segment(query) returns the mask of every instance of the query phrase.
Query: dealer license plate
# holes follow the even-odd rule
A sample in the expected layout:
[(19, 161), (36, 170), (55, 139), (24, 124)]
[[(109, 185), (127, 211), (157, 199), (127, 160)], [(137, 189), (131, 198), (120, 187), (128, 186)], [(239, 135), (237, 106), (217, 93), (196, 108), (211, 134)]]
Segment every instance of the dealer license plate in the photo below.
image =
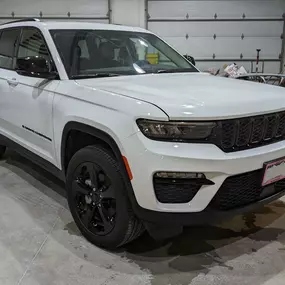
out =
[(267, 163), (265, 163), (265, 168), (264, 175), (262, 183), (262, 186), (265, 186), (271, 184), (280, 180), (285, 179), (285, 158), (283, 158)]

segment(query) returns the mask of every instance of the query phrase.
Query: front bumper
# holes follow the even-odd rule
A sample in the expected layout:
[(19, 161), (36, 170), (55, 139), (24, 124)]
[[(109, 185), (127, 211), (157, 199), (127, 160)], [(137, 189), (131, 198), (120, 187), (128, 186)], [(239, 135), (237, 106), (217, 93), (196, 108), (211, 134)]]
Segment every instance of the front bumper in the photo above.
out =
[[(285, 141), (280, 142), (258, 148), (232, 153), (225, 153), (214, 145), (206, 144), (175, 143), (154, 141), (146, 138), (139, 132), (125, 140), (123, 144), (125, 151), (124, 155), (127, 157), (133, 176), (132, 185), (136, 201), (141, 211), (150, 212), (149, 216), (166, 215), (166, 219), (179, 214), (186, 215), (188, 220), (191, 213), (191, 220), (196, 220), (195, 216), (204, 215), (208, 217), (214, 214), (207, 208), (227, 178), (243, 173), (250, 172), (255, 170), (262, 169), (265, 162), (271, 161), (285, 156)], [(153, 174), (159, 171), (184, 172), (202, 173), (215, 184), (213, 185), (203, 186), (190, 202), (177, 204), (160, 203), (155, 194), (153, 183)], [(260, 202), (253, 202), (256, 204), (269, 201), (270, 198), (276, 199), (284, 194), (282, 191), (278, 193), (274, 193), (269, 197), (262, 198)], [(215, 216), (226, 216), (225, 210), (220, 213), (215, 213)], [(246, 210), (241, 207), (241, 211)]]
[(138, 207), (136, 209), (136, 213), (138, 217), (142, 220), (146, 222), (151, 223), (156, 225), (173, 227), (203, 225), (217, 222), (229, 219), (234, 216), (240, 214), (251, 212), (280, 198), (285, 195), (285, 189), (280, 192), (251, 204), (237, 208), (227, 211), (219, 211), (208, 209), (201, 212), (189, 213), (178, 213), (160, 212), (148, 210)]

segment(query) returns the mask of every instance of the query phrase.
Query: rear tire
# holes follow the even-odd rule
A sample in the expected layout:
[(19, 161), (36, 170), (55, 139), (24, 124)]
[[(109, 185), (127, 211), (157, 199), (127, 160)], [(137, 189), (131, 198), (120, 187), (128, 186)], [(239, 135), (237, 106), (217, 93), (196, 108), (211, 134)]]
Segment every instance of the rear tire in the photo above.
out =
[(120, 168), (118, 163), (108, 151), (102, 147), (98, 146), (87, 146), (76, 153), (72, 158), (68, 167), (66, 184), (68, 201), (71, 213), (77, 226), (85, 238), (97, 246), (112, 249), (116, 248), (132, 241), (140, 236), (144, 230), (143, 224), (137, 219), (133, 212), (127, 196), (125, 183), (123, 177), (123, 172)]

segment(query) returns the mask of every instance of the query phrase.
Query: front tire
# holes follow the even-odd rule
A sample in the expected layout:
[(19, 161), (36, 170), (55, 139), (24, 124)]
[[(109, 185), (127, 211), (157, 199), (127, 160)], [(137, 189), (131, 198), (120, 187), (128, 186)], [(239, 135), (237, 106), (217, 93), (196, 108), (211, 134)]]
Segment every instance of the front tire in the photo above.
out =
[(67, 196), (70, 210), (76, 224), (84, 237), (92, 243), (98, 246), (110, 249), (116, 248), (130, 242), (141, 235), (144, 229), (142, 223), (135, 217), (126, 193), (126, 186), (123, 179), (123, 173), (120, 168), (118, 163), (107, 150), (99, 146), (87, 146), (76, 153), (72, 158), (69, 164), (67, 174)]

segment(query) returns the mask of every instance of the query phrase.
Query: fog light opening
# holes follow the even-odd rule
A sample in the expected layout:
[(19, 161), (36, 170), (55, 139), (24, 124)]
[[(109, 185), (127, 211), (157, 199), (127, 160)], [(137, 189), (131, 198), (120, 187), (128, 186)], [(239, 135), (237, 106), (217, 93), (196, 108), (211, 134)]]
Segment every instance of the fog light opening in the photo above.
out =
[(169, 172), (161, 171), (155, 173), (153, 177), (153, 183), (156, 197), (159, 202), (164, 203), (170, 203), (175, 204), (184, 203), (188, 203), (196, 196), (200, 189), (204, 186), (214, 185), (214, 183), (206, 178), (205, 174), (201, 173), (185, 172)]

